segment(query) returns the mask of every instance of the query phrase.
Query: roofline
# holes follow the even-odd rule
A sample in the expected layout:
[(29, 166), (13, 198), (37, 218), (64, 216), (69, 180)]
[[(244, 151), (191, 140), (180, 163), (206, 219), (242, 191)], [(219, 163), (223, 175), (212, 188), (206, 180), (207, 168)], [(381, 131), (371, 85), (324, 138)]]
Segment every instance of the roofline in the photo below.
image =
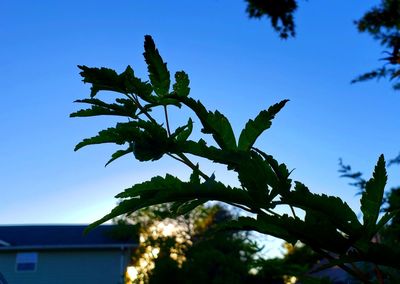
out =
[(23, 251), (30, 250), (54, 250), (85, 249), (89, 250), (96, 249), (119, 249), (123, 250), (126, 249), (135, 248), (139, 245), (137, 244), (107, 244), (103, 245), (43, 245), (21, 246), (14, 246), (0, 247), (0, 251), (8, 251), (25, 250)]
[(0, 245), (3, 246), (7, 247), (10, 246), (10, 243), (9, 243), (5, 241), (0, 239)]

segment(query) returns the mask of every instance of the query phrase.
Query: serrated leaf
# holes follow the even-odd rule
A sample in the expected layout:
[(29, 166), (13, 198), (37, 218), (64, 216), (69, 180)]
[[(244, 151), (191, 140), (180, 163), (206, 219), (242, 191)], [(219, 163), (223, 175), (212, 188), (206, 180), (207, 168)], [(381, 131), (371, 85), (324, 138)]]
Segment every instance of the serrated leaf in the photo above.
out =
[(193, 122), (191, 118), (189, 118), (188, 122), (186, 125), (179, 127), (171, 134), (171, 138), (177, 139), (175, 140), (178, 142), (183, 142), (187, 140), (192, 132), (193, 128)]
[(145, 51), (143, 54), (148, 67), (149, 77), (155, 92), (158, 96), (165, 96), (169, 93), (170, 83), (170, 74), (167, 68), (167, 64), (163, 62), (163, 60), (160, 55), (151, 36), (147, 35), (146, 34), (145, 39), (144, 47)]
[(139, 132), (137, 125), (137, 122), (130, 122), (126, 123), (117, 123), (116, 127), (108, 128), (99, 132), (96, 136), (89, 138), (84, 139), (84, 140), (76, 145), (74, 151), (76, 151), (83, 147), (90, 145), (100, 144), (107, 143), (114, 143), (120, 145), (122, 145), (128, 142), (132, 141), (133, 137), (138, 136)]
[(70, 117), (83, 117), (105, 115), (109, 115), (126, 116), (135, 119), (138, 117), (136, 115), (137, 107), (132, 100), (128, 99), (124, 99), (120, 98), (116, 99), (116, 103), (109, 104), (102, 101), (98, 99), (93, 98), (91, 99), (76, 100), (75, 102), (80, 103), (85, 103), (93, 105), (90, 109), (83, 109), (76, 112), (70, 114)]
[(376, 228), (374, 233), (376, 233), (380, 231), (389, 221), (395, 217), (400, 213), (400, 209), (397, 209), (390, 212), (385, 213), (384, 217), (383, 215), (382, 217), (377, 224)]
[(139, 97), (147, 102), (153, 102), (155, 97), (151, 95), (153, 90), (153, 88), (148, 82), (144, 82), (140, 79), (135, 76), (134, 73), (133, 69), (128, 65), (124, 72), (123, 72), (119, 75), (121, 83), (126, 93), (132, 93), (138, 95)]
[(84, 233), (86, 234), (98, 226), (116, 217), (129, 213), (139, 210), (139, 209), (151, 206), (153, 204), (148, 204), (142, 201), (141, 199), (137, 198), (138, 199), (133, 199), (125, 200), (121, 201), (111, 212), (100, 219), (92, 223), (85, 229)]
[(305, 210), (306, 212), (312, 210), (323, 214), (327, 220), (328, 220), (343, 232), (350, 236), (356, 235), (360, 233), (361, 225), (355, 213), (351, 209), (346, 202), (343, 202), (340, 198), (332, 196), (328, 196), (324, 194), (320, 195), (311, 193), (305, 185), (299, 182), (295, 182), (295, 190), (288, 193), (282, 197), (282, 200), (288, 204)]
[(271, 190), (269, 196), (269, 201), (272, 201), (278, 194), (282, 195), (282, 196), (286, 194), (290, 191), (291, 187), (292, 180), (288, 178), (290, 174), (285, 164), (280, 164), (272, 157), (274, 156), (269, 155), (262, 151), (254, 147), (251, 148), (264, 159), (268, 163), (275, 175), (277, 180), (275, 183), (269, 183)]
[(116, 196), (118, 198), (125, 198), (111, 212), (99, 220), (90, 225), (88, 230), (97, 226), (115, 217), (154, 205), (179, 201), (184, 202), (188, 202), (196, 200), (205, 200), (203, 201), (214, 200), (230, 203), (239, 203), (249, 207), (252, 207), (251, 199), (248, 197), (246, 192), (240, 189), (231, 187), (215, 181), (195, 185), (191, 182), (184, 182), (175, 177), (167, 174), (164, 178), (159, 176), (155, 177), (148, 181), (134, 185)]
[(124, 92), (120, 87), (119, 77), (115, 70), (108, 68), (92, 68), (82, 65), (77, 66), (83, 71), (79, 73), (83, 78), (83, 82), (92, 84), (90, 97), (91, 95), (92, 99), (99, 91), (103, 90), (107, 90), (119, 92)]
[(188, 76), (184, 71), (180, 71), (175, 73), (175, 84), (173, 85), (173, 89), (175, 93), (177, 96), (186, 97), (188, 96), (190, 92), (190, 88), (189, 85), (190, 81)]
[(268, 202), (272, 199), (269, 198), (270, 187), (275, 189), (278, 185), (278, 181), (276, 176), (272, 170), (269, 164), (263, 160), (259, 154), (252, 152), (249, 158), (243, 159), (238, 164), (234, 169), (238, 174), (239, 181), (240, 181), (242, 186), (247, 189), (249, 193), (253, 198), (261, 206), (269, 206)]
[(260, 233), (270, 235), (287, 241), (288, 242), (294, 244), (298, 240), (286, 230), (284, 226), (281, 226), (277, 220), (273, 220), (274, 217), (271, 216), (268, 221), (260, 219), (256, 219), (249, 217), (240, 217), (236, 220), (232, 220), (222, 224), (220, 227), (221, 229), (236, 230), (245, 230), (250, 231), (254, 230)]
[(104, 165), (107, 166), (112, 162), (121, 157), (125, 155), (133, 152), (134, 150), (132, 146), (129, 146), (127, 149), (123, 150), (119, 150), (114, 153), (113, 152), (111, 159)]
[(90, 83), (92, 84), (90, 97), (92, 98), (97, 95), (98, 92), (104, 90), (109, 91), (113, 91), (124, 94), (131, 93), (137, 94), (138, 96), (147, 101), (151, 101), (151, 96), (152, 88), (150, 84), (143, 82), (138, 78), (134, 76), (133, 70), (129, 65), (125, 71), (118, 75), (115, 70), (108, 68), (91, 68), (86, 66), (82, 66), (78, 65), (78, 67), (83, 71), (79, 73), (84, 79), (82, 80), (86, 83)]
[(166, 130), (162, 126), (150, 121), (138, 120), (125, 123), (117, 123), (116, 127), (100, 131), (97, 136), (85, 139), (76, 145), (75, 151), (83, 147), (90, 145), (108, 143), (114, 143), (120, 145), (127, 143), (132, 147), (136, 159), (143, 161), (156, 160), (161, 158), (166, 153), (170, 151), (173, 145), (168, 138)]
[(93, 106), (89, 109), (82, 109), (70, 114), (70, 117), (87, 117), (105, 115), (117, 115), (115, 112), (115, 111), (102, 107), (97, 106)]
[[(292, 235), (297, 237), (300, 241), (312, 247), (316, 247), (327, 250), (332, 252), (341, 254), (347, 251), (349, 247), (349, 240), (347, 239), (338, 232), (331, 229), (334, 228), (331, 224), (329, 229), (324, 228), (325, 222), (320, 223), (315, 221), (318, 217), (312, 212), (311, 216), (308, 216), (315, 220), (308, 221), (304, 221), (297, 217), (291, 217), (286, 214), (282, 215), (277, 221)], [(306, 212), (309, 214), (310, 211)], [(265, 218), (264, 216), (261, 217)]]
[(231, 125), (227, 118), (223, 114), (218, 111), (212, 112), (207, 110), (204, 106), (200, 101), (196, 101), (191, 98), (187, 97), (177, 97), (177, 99), (194, 111), (202, 124), (203, 128), (201, 131), (207, 134), (211, 134), (218, 145), (223, 149), (227, 149), (232, 150), (236, 149), (236, 141), (234, 133)]
[(253, 145), (259, 136), (272, 125), (272, 120), (279, 111), (284, 107), (288, 100), (284, 100), (268, 108), (268, 110), (261, 111), (254, 120), (249, 120), (246, 124), (245, 128), (241, 132), (238, 143), (238, 148), (241, 150), (248, 151)]
[(179, 145), (180, 151), (186, 153), (205, 158), (217, 163), (219, 163), (227, 166), (229, 170), (237, 169), (238, 165), (242, 162), (245, 157), (244, 152), (239, 152), (232, 150), (222, 150), (216, 147), (212, 146), (208, 146), (206, 142), (202, 138), (197, 142), (189, 140)]
[(207, 127), (203, 128), (202, 131), (204, 133), (208, 133), (213, 134), (213, 136), (216, 141), (222, 149), (229, 149), (231, 150), (236, 149), (236, 141), (234, 133), (231, 125), (228, 119), (221, 113), (218, 110), (214, 112), (208, 112), (207, 119), (206, 117), (207, 123)]
[(189, 179), (192, 184), (200, 184), (200, 173), (199, 166), (197, 163), (196, 166), (193, 170), (192, 174), (190, 175), (190, 179)]
[(362, 194), (361, 201), (361, 210), (363, 214), (363, 224), (366, 229), (368, 233), (366, 234), (371, 234), (374, 232), (375, 226), (379, 216), (381, 206), (383, 200), (384, 190), (387, 180), (387, 174), (386, 172), (384, 156), (382, 154), (379, 158), (372, 177), (365, 185), (365, 190)]

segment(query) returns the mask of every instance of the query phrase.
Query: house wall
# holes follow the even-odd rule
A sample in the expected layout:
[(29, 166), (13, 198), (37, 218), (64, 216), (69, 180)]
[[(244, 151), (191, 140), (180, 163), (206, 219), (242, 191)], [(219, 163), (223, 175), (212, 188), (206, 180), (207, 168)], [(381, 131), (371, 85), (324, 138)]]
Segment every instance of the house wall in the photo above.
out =
[(0, 271), (9, 284), (76, 284), (122, 284), (123, 280), (121, 277), (121, 257), (123, 254), (123, 268), (125, 271), (128, 258), (128, 252), (119, 250), (106, 250), (100, 251), (86, 250), (80, 251), (37, 251), (38, 257), (36, 271), (26, 272), (16, 272), (16, 258), (17, 252), (0, 251)]

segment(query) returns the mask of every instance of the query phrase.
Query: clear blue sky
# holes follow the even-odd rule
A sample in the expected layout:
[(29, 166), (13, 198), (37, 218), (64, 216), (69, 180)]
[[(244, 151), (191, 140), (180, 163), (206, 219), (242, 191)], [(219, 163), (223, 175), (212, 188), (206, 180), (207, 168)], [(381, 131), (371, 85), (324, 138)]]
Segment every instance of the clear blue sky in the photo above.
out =
[[(236, 132), (261, 110), (285, 98), (292, 100), (275, 120), (272, 129), (263, 136), (257, 145), (294, 169), (293, 177), (309, 186), (311, 190), (341, 196), (357, 211), (359, 202), (354, 189), (338, 176), (337, 165), (339, 157), (369, 175), (379, 155), (383, 153), (389, 158), (397, 155), (400, 149), (398, 108), (400, 104), (400, 93), (393, 92), (387, 81), (349, 85), (350, 80), (361, 73), (378, 67), (381, 49), (369, 36), (359, 34), (353, 23), (370, 7), (380, 1), (300, 1), (300, 8), (296, 14), (297, 37), (283, 42), (272, 30), (267, 20), (249, 20), (245, 13), (245, 3), (241, 0), (168, 1), (154, 0), (28, 1), (6, 0), (0, 3), (0, 75), (1, 91), (0, 187), (1, 193), (0, 224), (45, 223), (85, 223), (93, 221), (107, 213), (115, 204), (114, 195), (130, 185), (167, 172), (185, 177), (189, 171), (168, 158), (152, 163), (140, 163), (131, 158), (124, 158), (105, 168), (104, 164), (115, 149), (112, 145), (87, 148), (75, 153), (72, 148), (79, 141), (114, 123), (111, 119), (70, 119), (68, 114), (81, 107), (71, 102), (88, 95), (89, 86), (82, 83), (76, 65), (105, 66), (122, 71), (129, 63), (138, 75), (146, 77), (146, 69), (142, 56), (144, 34), (152, 35), (171, 71), (186, 70), (191, 80), (192, 96), (201, 100), (211, 109), (219, 109), (231, 119)], [(233, 183), (233, 178), (218, 167), (215, 172), (218, 179)], [(391, 184), (400, 183), (398, 168), (392, 168), (389, 176)], [(179, 112), (171, 112), (174, 126), (184, 119)], [(213, 172), (213, 168), (206, 166), (206, 171)]]

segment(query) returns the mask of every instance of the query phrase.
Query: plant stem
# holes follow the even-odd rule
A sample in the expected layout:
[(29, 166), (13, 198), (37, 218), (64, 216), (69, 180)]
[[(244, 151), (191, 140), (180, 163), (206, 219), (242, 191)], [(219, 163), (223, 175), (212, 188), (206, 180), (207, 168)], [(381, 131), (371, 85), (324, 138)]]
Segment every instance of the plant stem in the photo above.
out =
[(152, 117), (150, 115), (144, 108), (140, 103), (140, 102), (137, 95), (133, 96), (127, 95), (130, 99), (134, 101), (134, 102), (142, 113), (152, 122), (158, 124), (156, 120)]
[(294, 218), (297, 218), (296, 214), (292, 205), (289, 205), (290, 208)]
[[(339, 267), (351, 275), (357, 278), (366, 284), (372, 284), (367, 277), (362, 272), (357, 269), (352, 269), (347, 266), (344, 264), (337, 264), (338, 268)], [(328, 253), (324, 252), (323, 250), (318, 248), (312, 247), (313, 250), (322, 256), (328, 259), (335, 260), (337, 260), (335, 258)]]
[(168, 137), (171, 136), (171, 132), (170, 130), (169, 123), (168, 114), (167, 107), (166, 105), (162, 106), (164, 107), (164, 111), (166, 123), (166, 127), (168, 135)]
[(270, 209), (265, 209), (266, 211), (274, 216), (279, 217), (281, 217), (281, 215), (279, 215), (279, 214), (275, 212)]

